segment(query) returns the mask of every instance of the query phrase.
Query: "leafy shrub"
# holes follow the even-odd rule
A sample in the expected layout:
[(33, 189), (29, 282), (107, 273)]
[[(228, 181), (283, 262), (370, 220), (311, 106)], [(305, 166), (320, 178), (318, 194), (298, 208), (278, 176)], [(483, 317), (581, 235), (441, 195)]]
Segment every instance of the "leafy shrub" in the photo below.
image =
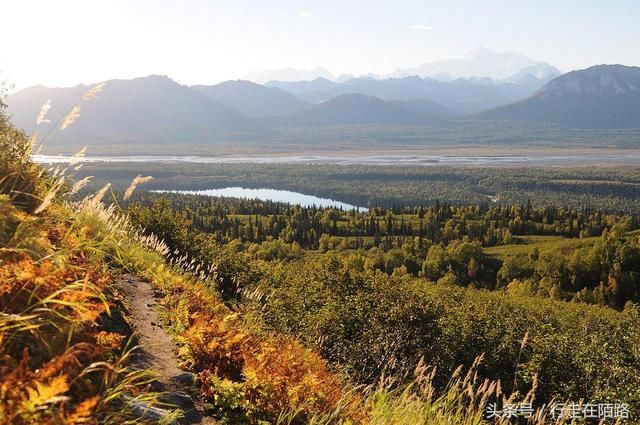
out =
[(14, 127), (4, 113), (4, 105), (0, 102), (0, 194), (8, 195), (13, 204), (28, 211), (33, 211), (42, 201), (48, 182), (42, 169), (33, 163), (30, 156), (32, 143), (24, 132)]
[[(346, 268), (338, 257), (331, 255), (277, 267), (278, 272), (264, 274), (270, 277), (257, 283), (256, 289), (270, 296), (257, 299), (246, 299), (262, 317), (267, 327), (300, 335), (307, 344), (317, 347), (325, 357), (342, 368), (358, 383), (372, 383), (382, 374), (405, 376), (421, 358), (439, 370), (434, 383), (443, 386), (458, 365), (470, 366), (478, 355), (485, 353), (485, 361), (478, 371), (484, 377), (500, 380), (507, 390), (526, 391), (538, 377), (540, 384), (536, 390), (538, 400), (550, 400), (554, 397), (581, 399), (609, 399), (624, 400), (638, 407), (640, 382), (637, 371), (640, 367), (640, 309), (630, 304), (621, 312), (602, 307), (464, 288), (446, 284), (433, 284), (407, 275), (396, 277), (379, 272), (358, 272)], [(528, 342), (521, 347), (525, 334)]]

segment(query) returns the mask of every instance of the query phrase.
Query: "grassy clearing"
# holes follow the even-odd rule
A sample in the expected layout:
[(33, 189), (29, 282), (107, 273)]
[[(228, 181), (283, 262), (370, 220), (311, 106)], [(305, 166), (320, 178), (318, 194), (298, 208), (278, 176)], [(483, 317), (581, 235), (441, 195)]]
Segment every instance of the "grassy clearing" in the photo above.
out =
[(575, 239), (567, 238), (560, 236), (517, 236), (513, 238), (516, 243), (485, 248), (482, 250), (487, 254), (502, 259), (508, 256), (521, 255), (527, 255), (536, 249), (541, 253), (559, 250), (560, 251), (574, 250), (580, 248), (591, 246), (598, 240), (598, 237), (594, 237)]

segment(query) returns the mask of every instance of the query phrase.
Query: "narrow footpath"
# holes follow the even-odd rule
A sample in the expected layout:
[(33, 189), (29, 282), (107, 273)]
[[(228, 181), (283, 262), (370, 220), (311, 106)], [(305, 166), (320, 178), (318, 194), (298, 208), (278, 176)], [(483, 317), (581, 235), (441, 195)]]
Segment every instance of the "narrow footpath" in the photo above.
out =
[[(154, 384), (154, 390), (165, 393), (161, 399), (163, 403), (177, 407), (184, 411), (185, 418), (177, 423), (184, 424), (201, 424), (206, 425), (219, 423), (212, 418), (203, 415), (203, 406), (199, 399), (199, 394), (194, 375), (179, 368), (176, 354), (177, 346), (168, 333), (161, 325), (157, 309), (160, 296), (149, 283), (136, 276), (124, 275), (117, 280), (117, 286), (127, 299), (131, 324), (136, 335), (138, 348), (135, 352), (133, 358), (134, 365), (139, 368), (151, 370), (158, 375), (158, 380)], [(149, 409), (142, 406), (132, 406), (144, 416), (150, 419), (160, 419), (169, 411), (157, 408)]]

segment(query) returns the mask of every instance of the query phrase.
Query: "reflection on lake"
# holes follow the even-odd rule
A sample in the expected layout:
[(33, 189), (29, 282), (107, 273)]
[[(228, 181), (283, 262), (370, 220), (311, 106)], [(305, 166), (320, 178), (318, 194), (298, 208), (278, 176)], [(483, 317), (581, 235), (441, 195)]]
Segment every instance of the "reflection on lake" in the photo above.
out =
[(326, 198), (322, 198), (291, 191), (270, 189), (263, 188), (259, 189), (251, 189), (239, 187), (226, 187), (228, 188), (201, 190), (158, 190), (153, 192), (162, 193), (171, 193), (225, 197), (252, 199), (256, 199), (268, 201), (281, 202), (308, 207), (314, 206), (321, 207), (330, 207), (341, 208), (347, 210), (358, 208), (362, 211), (367, 211), (367, 208), (360, 207), (341, 202)]

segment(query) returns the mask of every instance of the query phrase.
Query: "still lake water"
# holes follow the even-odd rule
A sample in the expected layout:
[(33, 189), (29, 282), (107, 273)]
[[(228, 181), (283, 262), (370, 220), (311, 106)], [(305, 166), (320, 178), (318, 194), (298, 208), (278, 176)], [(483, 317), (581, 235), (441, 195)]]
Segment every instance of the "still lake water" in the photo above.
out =
[(347, 210), (358, 208), (362, 211), (366, 211), (368, 208), (359, 207), (331, 199), (318, 197), (290, 191), (261, 188), (262, 189), (251, 189), (239, 187), (226, 187), (228, 188), (217, 189), (199, 190), (195, 191), (189, 190), (158, 190), (152, 192), (161, 193), (170, 193), (200, 195), (219, 197), (228, 197), (250, 199), (256, 199), (268, 201), (282, 202), (307, 207), (315, 206), (320, 207), (331, 207), (340, 208)]

